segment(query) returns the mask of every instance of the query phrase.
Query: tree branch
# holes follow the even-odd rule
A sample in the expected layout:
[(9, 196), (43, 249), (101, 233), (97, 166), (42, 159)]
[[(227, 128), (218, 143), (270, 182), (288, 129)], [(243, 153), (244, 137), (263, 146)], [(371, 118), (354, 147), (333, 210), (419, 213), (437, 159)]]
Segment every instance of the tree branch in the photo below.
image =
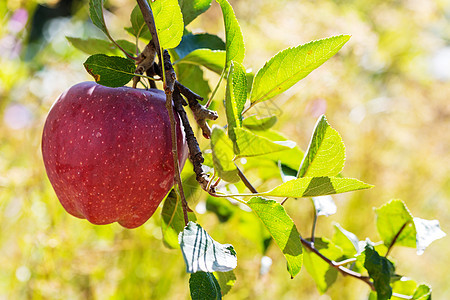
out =
[(172, 150), (173, 160), (175, 175), (175, 181), (178, 186), (182, 203), (185, 225), (189, 223), (187, 212), (188, 210), (181, 179), (178, 158), (177, 140), (176, 131), (176, 123), (173, 110), (173, 103), (172, 98), (176, 77), (175, 73), (170, 60), (170, 56), (166, 50), (164, 53), (164, 58), (161, 52), (160, 44), (152, 11), (147, 1), (143, 0), (137, 0), (137, 1), (146, 23), (152, 36), (152, 39), (145, 49), (148, 49), (141, 61), (145, 63), (139, 71), (144, 72), (148, 71), (153, 64), (155, 50), (158, 55), (160, 66), (162, 70), (162, 74), (164, 81), (164, 89), (166, 96), (166, 108), (169, 114), (171, 130)]
[(156, 25), (153, 14), (151, 8), (146, 0), (137, 0), (137, 2), (143, 15), (143, 17), (150, 32), (152, 37), (151, 43), (153, 43), (158, 54), (159, 61), (161, 62), (163, 61), (161, 53), (161, 49), (157, 32)]
[(398, 232), (397, 233), (388, 247), (387, 251), (385, 255), (386, 258), (392, 249), (395, 243), (399, 237), (402, 232), (409, 223), (410, 222), (405, 222)]
[(347, 268), (346, 268), (339, 264), (329, 259), (319, 252), (319, 250), (314, 247), (314, 243), (306, 240), (301, 237), (300, 236), (303, 246), (305, 247), (309, 250), (317, 255), (331, 266), (336, 269), (344, 275), (347, 275), (363, 281), (364, 282), (369, 285), (372, 290), (376, 290), (373, 283), (368, 276), (364, 276)]
[(253, 193), (258, 193), (257, 191), (250, 182), (245, 176), (239, 167), (238, 167), (236, 163), (235, 164), (235, 165), (238, 171), (238, 175), (248, 189)]
[(190, 159), (193, 165), (194, 171), (196, 175), (196, 179), (199, 183), (202, 188), (206, 191), (214, 193), (216, 191), (208, 189), (208, 177), (203, 171), (202, 165), (204, 161), (204, 159), (198, 143), (196, 139), (193, 131), (191, 127), (186, 113), (182, 105), (187, 105), (186, 101), (185, 101), (181, 95), (179, 88), (180, 85), (176, 85), (174, 90), (173, 97), (174, 105), (175, 109), (180, 117), (184, 128), (187, 142), (189, 150)]

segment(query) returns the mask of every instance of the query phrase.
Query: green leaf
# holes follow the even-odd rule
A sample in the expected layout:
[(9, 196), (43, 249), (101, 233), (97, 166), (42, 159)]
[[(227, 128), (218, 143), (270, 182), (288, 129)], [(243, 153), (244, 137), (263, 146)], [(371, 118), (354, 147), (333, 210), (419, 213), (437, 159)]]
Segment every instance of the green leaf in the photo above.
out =
[[(179, 57), (180, 60), (195, 50), (199, 49), (222, 50), (227, 50), (224, 42), (221, 38), (216, 35), (205, 33), (200, 34), (187, 34), (183, 36), (181, 41), (179, 45), (175, 49), (175, 50)], [(224, 65), (225, 59), (225, 55), (221, 64)]]
[(151, 6), (155, 20), (157, 30), (160, 43), (160, 46), (164, 49), (169, 49), (177, 47), (180, 42), (183, 35), (184, 26), (183, 22), (183, 18), (180, 7), (177, 0), (157, 0), (155, 1), (150, 1)]
[(352, 178), (328, 177), (305, 177), (288, 181), (280, 185), (269, 191), (261, 193), (263, 195), (279, 197), (291, 197), (293, 198), (310, 197), (335, 194), (371, 188), (373, 186)]
[(109, 38), (109, 33), (106, 26), (103, 13), (103, 1), (101, 0), (90, 0), (89, 3), (89, 9), (90, 17), (94, 25), (104, 32)]
[(187, 64), (201, 66), (203, 66), (212, 71), (220, 75), (224, 67), (225, 51), (218, 50), (202, 49), (198, 49), (193, 51), (180, 60), (178, 60), (174, 65)]
[(225, 272), (230, 271), (236, 267), (237, 263), (236, 253), (232, 245), (228, 244), (221, 244), (212, 239), (212, 238), (200, 225), (190, 221), (183, 231), (178, 235), (179, 242), (186, 265), (186, 269), (188, 273), (195, 273), (199, 271), (208, 272), (216, 272), (214, 271)]
[(430, 286), (426, 284), (422, 284), (418, 286), (413, 295), (413, 298), (411, 299), (418, 300), (431, 300), (431, 294), (432, 290)]
[(256, 115), (254, 115), (247, 118), (243, 119), (242, 124), (244, 127), (250, 130), (263, 131), (269, 129), (274, 126), (277, 121), (277, 117), (275, 116), (260, 117)]
[(385, 245), (389, 247), (394, 239), (402, 228), (405, 224), (405, 226), (400, 234), (396, 239), (395, 244), (410, 247), (416, 247), (416, 230), (414, 225), (413, 218), (403, 201), (399, 200), (391, 200), (391, 201), (376, 209), (376, 213), (377, 217), (376, 222), (378, 232)]
[(97, 83), (105, 86), (114, 87), (118, 87), (122, 86), (126, 84), (134, 77), (135, 65), (132, 61), (121, 57), (113, 56), (109, 56), (102, 54), (96, 54), (91, 56), (85, 61), (84, 66), (88, 73), (92, 75)]
[(325, 196), (312, 197), (312, 199), (315, 209), (317, 217), (322, 215), (325, 216), (329, 216), (335, 214), (337, 209), (336, 205), (333, 200), (331, 196), (327, 195)]
[(349, 40), (350, 36), (346, 35), (341, 35), (315, 41), (292, 48), (285, 49), (278, 53), (267, 62), (257, 73), (253, 82), (252, 90), (250, 99), (252, 104), (267, 100), (285, 91), (295, 84), (321, 65), (339, 51), (345, 43)]
[[(133, 10), (130, 16), (130, 21), (132, 26), (131, 29), (130, 33), (136, 37), (140, 37), (144, 35), (145, 34), (150, 34), (147, 26), (144, 19), (141, 11), (138, 5), (136, 5)], [(148, 36), (151, 38), (151, 35)]]
[(108, 41), (100, 39), (92, 38), (85, 39), (74, 37), (68, 37), (67, 35), (66, 39), (76, 48), (80, 50), (89, 55), (100, 54), (98, 53), (117, 55), (122, 52), (112, 43)]
[[(161, 227), (163, 235), (163, 241), (166, 246), (172, 249), (179, 248), (178, 237), (179, 233), (184, 230), (185, 223), (184, 218), (181, 202), (177, 196), (177, 193), (172, 189), (166, 198), (162, 209), (161, 216)], [(196, 215), (192, 212), (188, 212), (188, 218), (192, 221), (196, 221)]]
[(178, 63), (190, 64), (202, 66), (220, 75), (224, 67), (225, 51), (219, 50), (201, 49), (197, 49), (187, 55), (182, 59), (177, 62)]
[[(405, 295), (413, 295), (413, 294), (417, 287), (417, 283), (413, 280), (410, 279), (406, 277), (401, 277), (400, 279), (396, 281), (391, 284), (393, 292), (394, 293)], [(393, 297), (394, 299), (398, 299), (394, 295)]]
[(224, 129), (216, 125), (214, 125), (212, 129), (211, 140), (211, 145), (213, 160), (214, 169), (223, 180), (230, 182), (237, 182), (240, 180), (237, 169), (233, 161), (234, 155), (233, 148), (233, 144), (226, 134)]
[(278, 166), (280, 173), (282, 181), (282, 182), (286, 182), (290, 180), (297, 179), (296, 174), (297, 176), (297, 171), (292, 169), (285, 165), (280, 162), (282, 161), (278, 161)]
[(355, 234), (346, 230), (340, 225), (336, 223), (334, 225), (335, 228), (335, 232), (332, 239), (335, 244), (342, 248), (344, 256), (351, 257), (358, 253), (359, 247), (359, 240)]
[(234, 13), (233, 9), (227, 0), (215, 0), (220, 4), (222, 11), (225, 26), (226, 44), (226, 65), (228, 66), (231, 61), (234, 61), (242, 64), (244, 59), (245, 53), (245, 49), (243, 37), (240, 26), (238, 22)]
[(191, 274), (189, 282), (190, 291), (191, 299), (194, 300), (217, 299), (222, 299), (221, 290), (219, 283), (215, 277), (212, 273), (204, 272), (199, 272)]
[(371, 245), (367, 244), (365, 248), (365, 257), (364, 266), (368, 271), (370, 277), (374, 280), (374, 284), (377, 295), (377, 299), (380, 300), (390, 299), (392, 296), (392, 289), (390, 283), (391, 278), (394, 274), (395, 268), (393, 264), (386, 258), (379, 255)]
[[(126, 51), (131, 54), (136, 53), (136, 44), (133, 43), (126, 40), (124, 40), (120, 39), (122, 40), (117, 40), (116, 43)], [(121, 52), (120, 50), (120, 54), (123, 54), (122, 50)], [(119, 49), (118, 50), (119, 52)]]
[[(304, 256), (304, 265), (309, 274), (311, 275), (315, 282), (318, 290), (323, 293), (336, 281), (338, 273), (337, 269), (332, 267), (326, 262), (322, 259), (316, 254), (311, 252), (306, 248)], [(329, 240), (325, 238), (316, 238), (314, 242), (315, 248), (322, 254), (328, 258), (332, 260), (337, 260), (342, 257), (343, 253), (342, 249), (334, 244)]]
[(184, 26), (186, 26), (190, 23), (198, 16), (206, 11), (211, 5), (212, 0), (198, 0), (194, 1), (190, 0), (178, 0), (182, 13), (183, 16)]
[(290, 273), (291, 277), (295, 277), (299, 272), (301, 268), (303, 254), (300, 236), (294, 223), (285, 210), (285, 208), (275, 201), (266, 199), (261, 197), (253, 197), (246, 203), (255, 213), (260, 219), (269, 231), (277, 245), (282, 251), (287, 261), (289, 274)]
[(415, 217), (413, 219), (416, 231), (417, 254), (419, 255), (423, 254), (425, 248), (429, 246), (432, 242), (438, 239), (445, 237), (447, 235), (440, 229), (439, 220), (426, 220), (419, 218)]
[(216, 272), (215, 275), (220, 286), (222, 294), (222, 296), (225, 296), (231, 289), (234, 285), (236, 281), (236, 277), (233, 271), (230, 271), (226, 272)]
[(236, 142), (236, 135), (234, 129), (242, 126), (242, 118), (241, 113), (244, 107), (245, 103), (247, 99), (247, 91), (245, 69), (242, 65), (236, 62), (231, 61), (229, 72), (227, 78), (227, 83), (225, 101), (225, 105), (228, 128), (228, 135), (232, 141)]
[(295, 142), (289, 141), (272, 141), (262, 136), (260, 136), (246, 129), (242, 128), (235, 128), (234, 131), (236, 139), (235, 148), (235, 152), (238, 157), (247, 157), (258, 156), (281, 151), (293, 149), (296, 145)]
[(211, 91), (208, 81), (204, 77), (204, 73), (202, 69), (198, 66), (194, 65), (182, 64), (176, 64), (175, 67), (177, 74), (177, 80), (184, 85), (205, 99), (207, 99)]
[[(277, 166), (279, 161), (284, 165), (294, 170), (298, 170), (303, 159), (304, 153), (298, 146), (296, 146), (290, 150), (286, 150), (282, 152), (274, 152), (263, 156), (259, 156), (258, 159), (268, 159), (273, 161)], [(288, 141), (288, 138), (287, 138), (278, 132), (273, 130), (266, 130), (264, 131), (256, 131), (255, 133), (259, 136), (265, 137), (272, 141)]]
[(235, 207), (225, 198), (223, 198), (208, 196), (206, 202), (206, 209), (216, 214), (220, 222), (225, 222), (229, 220), (234, 213), (235, 211)]
[(329, 125), (324, 114), (318, 120), (306, 154), (303, 159), (298, 175), (300, 177), (336, 176), (342, 171), (345, 161), (345, 147), (339, 133)]

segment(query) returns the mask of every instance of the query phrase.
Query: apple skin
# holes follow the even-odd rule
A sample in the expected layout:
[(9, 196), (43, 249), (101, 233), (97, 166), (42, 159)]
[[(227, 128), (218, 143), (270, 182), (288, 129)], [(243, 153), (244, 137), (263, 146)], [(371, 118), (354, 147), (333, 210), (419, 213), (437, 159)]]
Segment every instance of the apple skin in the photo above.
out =
[[(148, 90), (135, 89), (127, 87), (111, 88), (99, 85), (94, 82), (83, 82), (71, 87), (60, 96), (53, 105), (47, 117), (44, 127), (42, 141), (42, 151), (44, 163), (48, 177), (63, 207), (72, 215), (79, 218), (85, 218), (93, 224), (107, 224), (116, 222), (127, 228), (135, 228), (146, 222), (153, 214), (174, 183), (174, 170), (169, 116), (165, 106), (165, 95), (163, 91), (154, 89)], [(177, 143), (180, 168), (184, 165), (187, 155), (187, 146), (178, 115), (175, 113), (177, 124)]]

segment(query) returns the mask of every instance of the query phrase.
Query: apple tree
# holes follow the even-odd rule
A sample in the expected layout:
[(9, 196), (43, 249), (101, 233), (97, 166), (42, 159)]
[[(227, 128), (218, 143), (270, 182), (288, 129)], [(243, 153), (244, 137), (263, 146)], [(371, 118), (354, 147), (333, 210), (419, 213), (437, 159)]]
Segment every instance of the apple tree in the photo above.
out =
[[(433, 241), (445, 236), (437, 221), (413, 217), (403, 201), (395, 199), (376, 209), (376, 227), (382, 241), (363, 240), (337, 223), (333, 237), (316, 236), (315, 228), (320, 216), (330, 216), (338, 210), (330, 195), (373, 188), (361, 180), (344, 176), (345, 147), (341, 136), (329, 123), (324, 115), (319, 117), (308, 145), (299, 146), (271, 127), (278, 121), (275, 115), (258, 115), (256, 108), (267, 103), (276, 103), (277, 96), (287, 90), (335, 55), (351, 37), (345, 34), (329, 37), (282, 50), (272, 57), (255, 74), (244, 66), (245, 48), (243, 35), (233, 9), (228, 0), (215, 0), (222, 10), (225, 32), (225, 41), (213, 33), (193, 34), (185, 27), (213, 5), (211, 0), (182, 1), (170, 0), (138, 1), (130, 16), (130, 24), (123, 29), (130, 34), (130, 40), (115, 40), (109, 32), (103, 13), (102, 0), (89, 0), (89, 12), (92, 21), (110, 40), (68, 38), (72, 45), (89, 54), (83, 66), (96, 82), (82, 83), (74, 86), (60, 96), (50, 111), (44, 130), (42, 148), (47, 174), (61, 203), (70, 214), (97, 224), (117, 222), (128, 228), (138, 227), (148, 220), (162, 201), (161, 223), (164, 245), (172, 249), (180, 249), (190, 276), (189, 286), (192, 299), (221, 299), (232, 287), (236, 280), (233, 270), (238, 267), (238, 254), (230, 241), (217, 241), (197, 222), (191, 196), (197, 192), (208, 196), (207, 208), (225, 222), (236, 209), (252, 210), (265, 229), (264, 242), (276, 244), (286, 260), (288, 277), (295, 278), (303, 267), (310, 273), (321, 293), (326, 292), (339, 275), (349, 276), (367, 284), (371, 299), (431, 299), (431, 286), (420, 284), (397, 273), (390, 253), (394, 246), (416, 247), (418, 255)], [(299, 198), (310, 198), (315, 211), (310, 233), (300, 232), (284, 203)], [(220, 78), (211, 85), (203, 76), (204, 68), (216, 73)], [(245, 174), (264, 167), (258, 180), (250, 180)], [(226, 88), (223, 100), (217, 93), (220, 87)], [(275, 183), (267, 189), (261, 182)], [(225, 111), (222, 117), (215, 110)]]

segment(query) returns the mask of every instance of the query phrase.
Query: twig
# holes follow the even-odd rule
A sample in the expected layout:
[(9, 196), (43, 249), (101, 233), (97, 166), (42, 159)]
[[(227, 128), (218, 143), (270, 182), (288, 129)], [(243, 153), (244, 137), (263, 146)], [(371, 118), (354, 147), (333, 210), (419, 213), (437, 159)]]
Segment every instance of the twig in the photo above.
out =
[(172, 97), (174, 89), (174, 83), (176, 79), (176, 75), (170, 62), (170, 56), (167, 51), (164, 51), (165, 81), (166, 107), (168, 111), (170, 120), (171, 127), (172, 147), (173, 160), (174, 164), (175, 172), (175, 180), (178, 186), (180, 194), (183, 210), (185, 225), (187, 226), (189, 221), (187, 213), (188, 209), (187, 202), (184, 194), (180, 172), (178, 157), (176, 127), (176, 123), (173, 110), (173, 102)]
[(207, 109), (208, 108), (212, 102), (213, 99), (216, 93), (217, 92), (221, 82), (223, 79), (226, 71), (226, 67), (225, 67), (222, 72), (218, 82), (215, 88), (206, 104)]
[[(316, 249), (314, 245), (314, 242), (310, 242), (306, 240), (300, 236), (301, 241), (303, 246), (320, 257), (320, 258), (326, 262), (332, 267), (337, 269), (341, 273), (345, 276), (350, 276), (366, 283), (371, 289), (371, 290), (375, 291), (375, 287), (369, 276), (364, 276), (361, 274), (351, 270), (343, 266), (345, 264), (351, 262), (355, 260), (354, 258), (339, 262), (335, 262), (331, 260), (325, 256)], [(412, 297), (401, 294), (393, 293), (393, 295), (399, 298), (406, 299), (412, 299)], [(258, 193), (254, 187), (252, 193)], [(315, 220), (317, 217), (316, 212), (315, 214)], [(238, 172), (240, 171), (238, 167)], [(243, 176), (247, 181), (247, 179)], [(313, 231), (314, 233), (314, 228)]]
[(311, 233), (311, 240), (314, 245), (315, 239), (315, 231), (317, 223), (318, 216), (315, 207), (314, 208), (314, 217)]
[(387, 257), (394, 245), (397, 240), (402, 232), (409, 223), (410, 222), (405, 222), (403, 225), (394, 237), (392, 241), (388, 247), (387, 251), (385, 255), (385, 257)]
[(186, 113), (182, 105), (187, 105), (186, 101), (182, 97), (179, 90), (179, 86), (175, 86), (173, 97), (174, 105), (175, 109), (180, 117), (184, 128), (187, 142), (189, 150), (190, 159), (193, 165), (194, 171), (196, 175), (196, 179), (204, 190), (214, 193), (215, 190), (209, 191), (208, 184), (209, 180), (207, 175), (203, 171), (202, 165), (204, 161), (204, 159), (198, 143), (191, 127)]
[(161, 62), (163, 61), (161, 51), (159, 40), (156, 28), (156, 24), (153, 15), (151, 8), (146, 0), (137, 0), (137, 2), (143, 15), (143, 17), (150, 32), (153, 40), (149, 41), (154, 44), (156, 50), (157, 50), (159, 61)]
[(314, 243), (308, 241), (300, 237), (301, 239), (302, 244), (309, 250), (317, 255), (323, 260), (328, 263), (331, 267), (335, 268), (344, 275), (347, 275), (353, 277), (362, 281), (369, 285), (372, 290), (376, 290), (373, 283), (370, 279), (370, 277), (361, 275), (361, 274), (344, 267), (342, 265), (338, 264), (333, 261), (329, 259), (321, 253), (320, 254), (319, 250), (314, 247)]
[(238, 171), (238, 175), (248, 189), (253, 193), (258, 193), (257, 190), (256, 190), (245, 176), (241, 170), (237, 165), (235, 162), (235, 165)]
[(203, 98), (181, 84), (176, 80), (175, 85), (179, 90), (182, 95), (185, 96), (188, 101), (189, 106), (193, 113), (195, 119), (199, 126), (202, 130), (202, 133), (205, 138), (209, 139), (211, 135), (211, 130), (209, 126), (206, 122), (206, 120), (217, 120), (218, 116), (217, 112), (209, 110), (198, 102), (199, 101), (203, 100)]
[(340, 266), (347, 265), (345, 264), (351, 263), (356, 261), (356, 258), (348, 258), (350, 259), (342, 260), (344, 261), (334, 262), (335, 265)]

